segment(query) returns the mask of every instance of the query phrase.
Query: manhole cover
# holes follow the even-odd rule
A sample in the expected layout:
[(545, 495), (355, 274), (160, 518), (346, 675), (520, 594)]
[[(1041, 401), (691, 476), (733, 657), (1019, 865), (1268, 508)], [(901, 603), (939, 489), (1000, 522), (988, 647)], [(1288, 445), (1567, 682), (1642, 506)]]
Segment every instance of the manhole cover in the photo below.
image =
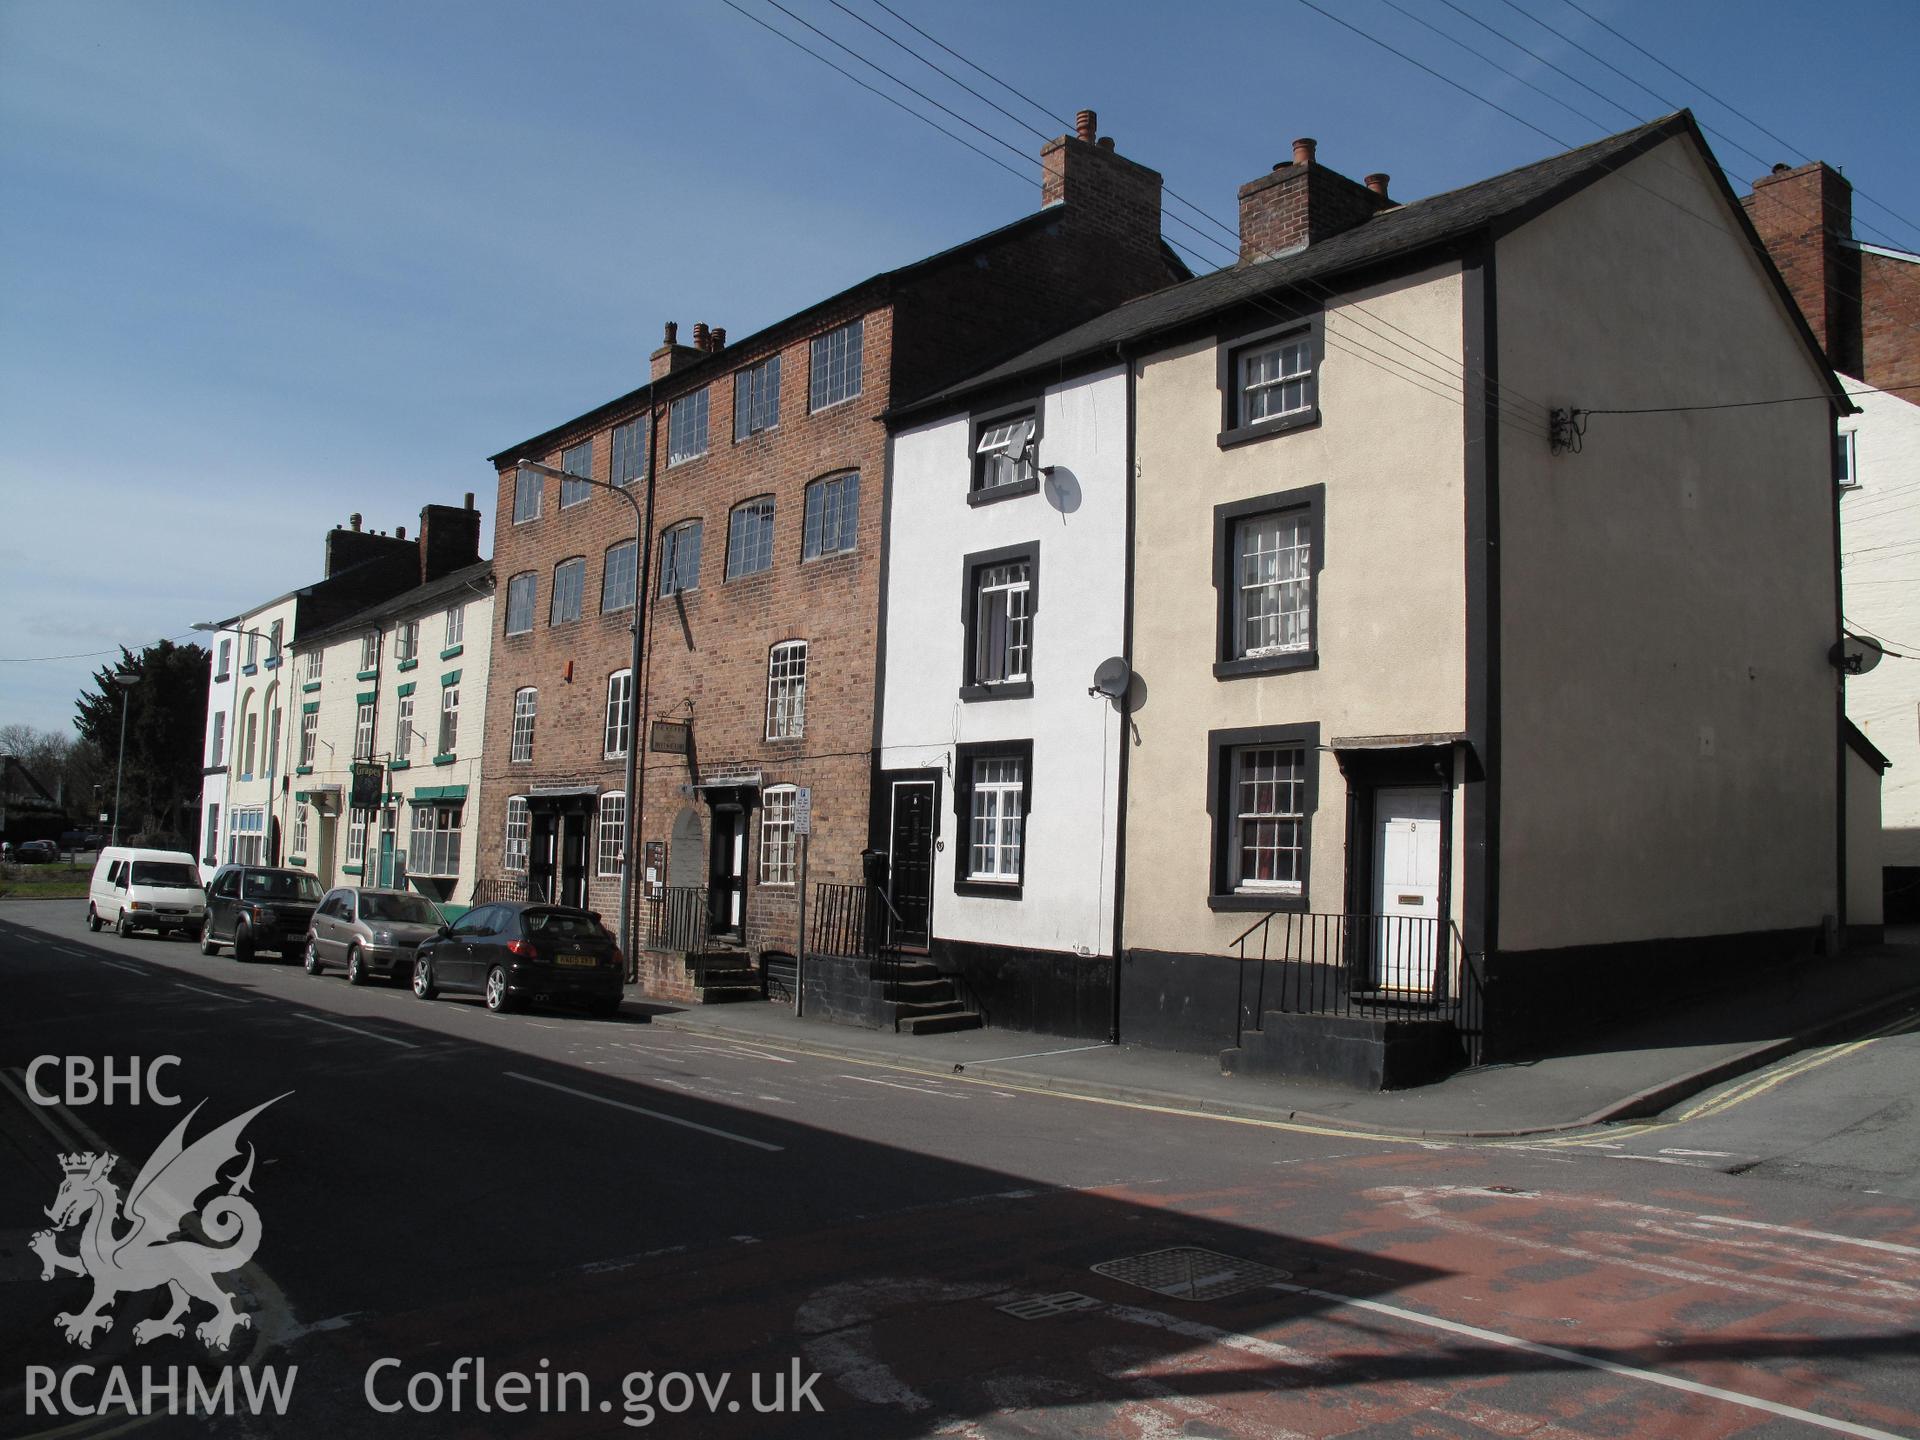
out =
[(1001, 1311), (1023, 1320), (1034, 1320), (1098, 1307), (1100, 1303), (1096, 1298), (1082, 1293), (1070, 1291), (1032, 1297), (997, 1307)]
[(1176, 1247), (1094, 1264), (1091, 1268), (1095, 1273), (1160, 1294), (1185, 1299), (1205, 1300), (1222, 1298), (1290, 1277), (1291, 1272), (1196, 1247)]

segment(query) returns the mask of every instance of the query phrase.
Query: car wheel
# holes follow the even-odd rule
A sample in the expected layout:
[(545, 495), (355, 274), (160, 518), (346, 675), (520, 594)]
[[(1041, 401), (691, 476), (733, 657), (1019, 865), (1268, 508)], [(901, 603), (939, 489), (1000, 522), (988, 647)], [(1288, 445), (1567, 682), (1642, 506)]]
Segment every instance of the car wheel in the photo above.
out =
[(119, 913), (115, 928), (118, 935), (122, 938), (131, 938), (134, 933), (134, 928), (124, 907)]
[(102, 923), (94, 906), (90, 903), (87, 909), (87, 924), (90, 931), (97, 934), (102, 929)]
[(254, 959), (254, 942), (250, 927), (244, 923), (236, 927), (234, 939), (234, 959), (241, 962), (248, 962)]
[(203, 922), (200, 937), (200, 952), (206, 956), (216, 956), (219, 952), (220, 946), (214, 939), (210, 921)]
[(430, 960), (422, 956), (416, 960), (413, 972), (412, 989), (415, 996), (424, 1000), (432, 1000), (437, 995), (437, 988), (434, 982)]
[(317, 976), (324, 973), (324, 965), (320, 957), (317, 947), (317, 942), (310, 937), (305, 948), (304, 967), (308, 974)]
[(355, 986), (363, 986), (367, 978), (365, 963), (360, 947), (356, 944), (350, 948), (347, 960), (347, 979), (349, 984)]
[(514, 1008), (514, 1001), (508, 990), (507, 974), (504, 967), (495, 965), (488, 973), (485, 991), (485, 1008), (494, 1013), (505, 1013)]

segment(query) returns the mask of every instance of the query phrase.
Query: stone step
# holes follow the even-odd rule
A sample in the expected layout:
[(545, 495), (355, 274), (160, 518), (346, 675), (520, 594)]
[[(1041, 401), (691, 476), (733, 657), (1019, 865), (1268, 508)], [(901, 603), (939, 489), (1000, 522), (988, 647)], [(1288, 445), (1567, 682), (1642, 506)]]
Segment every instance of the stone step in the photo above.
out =
[(956, 1009), (948, 1012), (930, 1015), (901, 1016), (901, 1028), (912, 1034), (919, 1035), (945, 1033), (982, 1028), (982, 1020), (977, 1012)]
[(761, 986), (757, 982), (752, 984), (718, 984), (698, 985), (694, 987), (700, 1003), (707, 1004), (736, 1003), (751, 1000), (757, 1001), (764, 998)]

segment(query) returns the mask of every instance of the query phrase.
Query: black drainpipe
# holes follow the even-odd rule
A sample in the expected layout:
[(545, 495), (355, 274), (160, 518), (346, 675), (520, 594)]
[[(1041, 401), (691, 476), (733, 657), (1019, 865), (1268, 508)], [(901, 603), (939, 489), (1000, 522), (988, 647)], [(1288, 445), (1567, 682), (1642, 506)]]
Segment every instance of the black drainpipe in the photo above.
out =
[(1129, 669), (1129, 689), (1120, 706), (1122, 724), (1116, 795), (1116, 829), (1113, 903), (1111, 1012), (1109, 1043), (1120, 1044), (1124, 922), (1124, 908), (1129, 761), (1132, 738), (1131, 705), (1135, 558), (1136, 393), (1134, 365), (1123, 341), (1114, 348), (1126, 371), (1125, 440), (1125, 494), (1123, 621), (1122, 655)]

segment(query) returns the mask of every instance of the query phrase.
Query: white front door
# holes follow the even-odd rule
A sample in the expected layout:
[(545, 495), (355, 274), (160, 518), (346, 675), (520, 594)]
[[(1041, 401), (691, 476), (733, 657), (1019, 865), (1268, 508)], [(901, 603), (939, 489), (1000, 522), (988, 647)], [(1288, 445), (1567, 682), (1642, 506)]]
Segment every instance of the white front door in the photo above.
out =
[(1375, 796), (1375, 856), (1377, 936), (1374, 946), (1376, 983), (1382, 989), (1431, 991), (1439, 953), (1442, 820), (1446, 791), (1435, 788), (1379, 790)]

